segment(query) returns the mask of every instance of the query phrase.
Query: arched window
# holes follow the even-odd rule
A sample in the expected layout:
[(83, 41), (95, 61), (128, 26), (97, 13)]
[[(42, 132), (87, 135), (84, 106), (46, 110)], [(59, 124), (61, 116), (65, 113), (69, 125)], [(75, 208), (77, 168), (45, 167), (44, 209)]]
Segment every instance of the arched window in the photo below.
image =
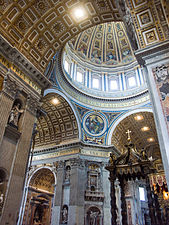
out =
[(70, 73), (70, 63), (66, 60), (65, 59), (64, 67), (66, 72), (69, 73)]
[(136, 87), (136, 85), (137, 85), (135, 76), (132, 76), (128, 78), (128, 87), (131, 88)]
[(100, 82), (99, 78), (95, 77), (93, 77), (92, 82), (92, 87), (95, 89), (99, 89), (100, 87)]
[(118, 81), (114, 79), (110, 80), (110, 90), (118, 90), (119, 89), (118, 85)]
[(83, 75), (82, 72), (78, 71), (77, 70), (77, 74), (76, 78), (77, 82), (82, 83), (83, 79)]

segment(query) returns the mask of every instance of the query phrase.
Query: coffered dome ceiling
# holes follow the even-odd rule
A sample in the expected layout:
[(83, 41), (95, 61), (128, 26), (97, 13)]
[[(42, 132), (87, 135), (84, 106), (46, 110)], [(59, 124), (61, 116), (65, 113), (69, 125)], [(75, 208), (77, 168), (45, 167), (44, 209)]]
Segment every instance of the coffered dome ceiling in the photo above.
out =
[(86, 66), (90, 66), (90, 64), (104, 67), (104, 66), (108, 67), (112, 67), (125, 65), (136, 61), (133, 51), (132, 51), (130, 43), (125, 30), (124, 24), (121, 22), (114, 23), (106, 23), (95, 26), (84, 31), (74, 38), (69, 41), (65, 48), (73, 57), (73, 54), (77, 57), (84, 62)]
[[(122, 99), (129, 101), (130, 98), (142, 98), (148, 96), (146, 83), (143, 75), (142, 70), (137, 62), (130, 44), (123, 22), (109, 22), (92, 27), (82, 32), (68, 42), (63, 50), (62, 57), (62, 66), (63, 72), (59, 73), (57, 68), (55, 71), (55, 77), (60, 86), (68, 93), (69, 87), (71, 90), (71, 95), (78, 96), (73, 94), (74, 90), (78, 91), (90, 97), (96, 97), (98, 102), (102, 99), (115, 100), (116, 102)], [(61, 56), (57, 56), (56, 58)], [(60, 63), (59, 59), (58, 63)], [(145, 101), (147, 101), (146, 97)]]
[(69, 51), (73, 52), (75, 55), (85, 62), (85, 66), (87, 63), (99, 66), (99, 65), (109, 67), (121, 66), (132, 62), (136, 61), (134, 54), (132, 50), (125, 30), (123, 22), (117, 22), (115, 23), (106, 23), (95, 26), (84, 31), (67, 43), (66, 49), (71, 48)]

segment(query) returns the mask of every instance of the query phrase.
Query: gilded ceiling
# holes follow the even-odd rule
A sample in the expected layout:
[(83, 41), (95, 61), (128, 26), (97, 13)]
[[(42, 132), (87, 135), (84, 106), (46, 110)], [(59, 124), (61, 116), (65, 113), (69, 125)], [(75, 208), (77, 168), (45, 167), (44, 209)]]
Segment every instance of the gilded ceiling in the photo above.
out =
[[(156, 158), (159, 158), (160, 154), (159, 146), (158, 143), (158, 139), (154, 120), (153, 113), (149, 112), (142, 112), (134, 114), (133, 114), (127, 117), (118, 124), (113, 133), (112, 138), (112, 144), (118, 149), (122, 151), (124, 150), (124, 145), (127, 144), (127, 130), (131, 131), (130, 135), (132, 143), (136, 145), (137, 149), (140, 150), (144, 148), (148, 151), (148, 155), (152, 155)], [(141, 120), (137, 120), (137, 116), (139, 119)]]
[[(85, 0), (81, 1), (77, 0), (35, 0), (31, 1), (27, 0), (19, 0), (13, 1), (9, 0), (0, 1), (0, 32), (9, 42), (21, 52), (38, 68), (43, 72), (46, 67), (50, 59), (55, 53), (59, 47), (64, 45), (69, 39), (85, 29), (94, 25), (112, 20), (114, 21), (119, 20), (119, 14), (112, 0), (103, 1), (99, 0)], [(75, 7), (84, 7), (87, 15), (85, 20), (78, 23), (74, 15), (73, 11)]]
[[(37, 0), (29, 1), (31, 0), (0, 0), (0, 34), (13, 46), (17, 49), (28, 59), (42, 72), (44, 72), (50, 60), (57, 50), (73, 37), (88, 28), (101, 23), (115, 21), (121, 21), (123, 13), (115, 7), (115, 3), (120, 4), (115, 0)], [(126, 15), (125, 19), (131, 24), (132, 22), (135, 27), (139, 48), (143, 48), (148, 45), (163, 41), (169, 38), (168, 21), (168, 12), (167, 1), (154, 0), (150, 1), (146, 0), (127, 0)], [(85, 17), (81, 20), (76, 19), (74, 10), (79, 7), (83, 8), (85, 11)], [(165, 3), (162, 6), (161, 2)]]
[[(46, 113), (46, 115), (44, 116), (39, 117), (37, 124), (37, 128), (38, 132), (35, 139), (35, 146), (36, 148), (44, 146), (45, 147), (51, 147), (64, 142), (69, 141), (73, 139), (78, 139), (78, 128), (76, 119), (71, 107), (68, 103), (64, 98), (57, 94), (49, 94), (43, 98), (43, 101), (42, 108)], [(56, 100), (56, 103), (52, 102)]]
[(30, 181), (30, 182), (29, 186), (39, 189), (47, 191), (53, 193), (54, 189), (54, 187), (55, 179), (53, 174), (49, 169), (45, 168), (38, 170), (33, 176)]

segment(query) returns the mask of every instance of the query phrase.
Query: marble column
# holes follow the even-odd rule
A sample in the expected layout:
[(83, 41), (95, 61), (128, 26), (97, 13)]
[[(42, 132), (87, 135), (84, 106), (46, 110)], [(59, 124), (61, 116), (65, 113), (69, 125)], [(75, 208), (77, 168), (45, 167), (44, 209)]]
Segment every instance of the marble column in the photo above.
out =
[(125, 180), (122, 178), (119, 179), (121, 191), (121, 209), (122, 221), (122, 225), (127, 225), (127, 210), (125, 196)]

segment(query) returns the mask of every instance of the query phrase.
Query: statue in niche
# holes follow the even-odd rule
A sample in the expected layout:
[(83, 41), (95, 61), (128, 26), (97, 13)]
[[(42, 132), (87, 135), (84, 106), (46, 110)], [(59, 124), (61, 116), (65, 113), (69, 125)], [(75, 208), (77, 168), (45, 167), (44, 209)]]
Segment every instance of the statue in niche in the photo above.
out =
[(101, 215), (100, 210), (96, 207), (92, 207), (88, 210), (87, 215), (87, 225), (100, 225), (101, 223)]
[(68, 206), (66, 205), (64, 205), (62, 211), (62, 222), (63, 224), (67, 224), (68, 220)]
[(114, 163), (116, 159), (115, 154), (114, 156), (112, 152), (111, 151), (109, 159), (109, 163), (112, 165), (114, 165)]
[(70, 170), (71, 170), (70, 166), (68, 166), (66, 167), (65, 176), (65, 181), (69, 181), (70, 179)]
[(21, 109), (21, 103), (19, 102), (15, 102), (14, 105), (11, 110), (9, 117), (8, 123), (16, 128), (18, 128), (18, 123), (21, 115), (24, 111), (25, 110)]

